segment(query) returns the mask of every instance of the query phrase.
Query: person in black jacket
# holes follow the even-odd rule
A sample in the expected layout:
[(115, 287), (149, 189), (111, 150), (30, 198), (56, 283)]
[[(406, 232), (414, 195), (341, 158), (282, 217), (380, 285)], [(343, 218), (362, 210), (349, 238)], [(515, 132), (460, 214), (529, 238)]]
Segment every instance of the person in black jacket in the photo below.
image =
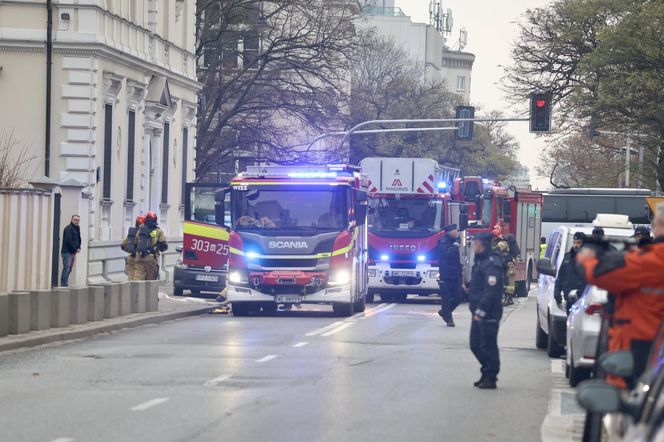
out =
[(586, 240), (586, 235), (582, 232), (576, 232), (573, 237), (573, 246), (565, 255), (557, 276), (555, 281), (554, 292), (554, 298), (557, 304), (561, 304), (563, 297), (566, 301), (567, 309), (568, 314), (573, 302), (570, 302), (569, 295), (573, 290), (577, 290), (577, 296), (580, 296), (586, 286), (586, 282), (582, 271), (577, 267), (576, 260), (576, 256), (579, 250), (583, 247)]
[(81, 251), (80, 219), (80, 215), (73, 215), (70, 224), (65, 227), (63, 233), (61, 252), (63, 261), (63, 265), (60, 284), (63, 288), (68, 286), (68, 279), (75, 261), (75, 256)]
[(492, 235), (488, 233), (481, 233), (476, 236), (473, 246), (475, 254), (469, 290), (469, 307), (473, 317), (470, 332), (470, 346), (471, 350), (481, 365), (481, 378), (473, 384), (480, 389), (497, 389), (497, 376), (500, 370), (500, 360), (497, 339), (499, 326), (503, 311), (502, 300), (505, 274), (504, 270), (503, 259), (499, 253), (492, 249)]
[(446, 323), (448, 327), (454, 327), (455, 325), (452, 314), (455, 309), (459, 304), (461, 299), (461, 285), (462, 269), (458, 239), (459, 232), (456, 224), (451, 224), (444, 227), (445, 234), (441, 238), (438, 244), (439, 278), (439, 282), (441, 301), (441, 308), (438, 313)]

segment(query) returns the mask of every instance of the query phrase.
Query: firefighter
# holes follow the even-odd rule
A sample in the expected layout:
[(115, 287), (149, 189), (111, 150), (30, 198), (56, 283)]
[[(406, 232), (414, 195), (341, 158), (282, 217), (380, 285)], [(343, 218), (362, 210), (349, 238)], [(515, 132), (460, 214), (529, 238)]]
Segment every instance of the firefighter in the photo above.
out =
[(544, 259), (545, 257), (546, 249), (547, 245), (547, 241), (545, 237), (541, 237), (540, 242), (540, 252), (539, 259)]
[(492, 235), (488, 233), (479, 233), (473, 244), (475, 254), (469, 290), (469, 306), (472, 316), (472, 321), (470, 335), (470, 346), (471, 350), (481, 365), (481, 378), (473, 384), (480, 389), (495, 389), (500, 368), (500, 360), (497, 339), (499, 326), (503, 311), (502, 301), (503, 291), (503, 283), (505, 275), (503, 260), (502, 256), (492, 246)]
[(154, 212), (150, 211), (146, 214), (144, 224), (139, 228), (136, 241), (137, 245), (136, 249), (137, 255), (135, 263), (135, 279), (140, 280), (154, 280), (158, 279), (159, 271), (158, 258), (160, 253), (168, 249), (166, 236), (162, 230), (158, 227), (157, 220), (157, 216)]
[(457, 240), (459, 235), (458, 229), (456, 224), (451, 224), (444, 227), (445, 232), (438, 244), (439, 278), (439, 282), (441, 301), (441, 308), (438, 313), (446, 323), (448, 327), (455, 327), (452, 313), (459, 304), (461, 299), (461, 287), (462, 269), (459, 244)]
[(510, 247), (508, 242), (504, 237), (500, 226), (495, 226), (492, 232), (493, 238), (492, 247), (503, 259), (505, 271), (504, 284), (504, 298), (503, 305), (508, 306), (514, 304), (513, 298), (515, 290), (515, 264), (512, 256), (510, 252)]
[(121, 243), (121, 249), (129, 254), (126, 259), (125, 270), (129, 280), (135, 280), (136, 245), (137, 247), (136, 239), (137, 233), (140, 227), (145, 222), (145, 216), (141, 214), (136, 218), (134, 227), (130, 227), (126, 236)]
[(574, 302), (570, 302), (569, 295), (573, 290), (577, 290), (577, 296), (580, 296), (586, 285), (583, 271), (577, 268), (576, 257), (578, 252), (583, 246), (587, 236), (582, 232), (576, 232), (573, 237), (573, 246), (565, 255), (557, 276), (555, 281), (554, 294), (554, 298), (558, 304), (561, 304), (563, 297), (566, 301), (566, 309), (568, 314)]
[[(632, 250), (625, 252), (607, 251), (585, 247), (577, 254), (577, 260), (584, 268), (587, 282), (610, 291), (614, 298), (614, 311), (609, 333), (609, 351), (630, 350), (634, 357), (634, 378), (637, 378), (644, 372), (650, 347), (656, 335), (659, 326), (664, 316), (664, 262), (664, 203), (660, 203), (656, 208), (656, 213), (653, 222), (653, 232), (655, 239), (638, 250)], [(623, 379), (609, 376), (608, 382), (620, 387), (626, 387)]]

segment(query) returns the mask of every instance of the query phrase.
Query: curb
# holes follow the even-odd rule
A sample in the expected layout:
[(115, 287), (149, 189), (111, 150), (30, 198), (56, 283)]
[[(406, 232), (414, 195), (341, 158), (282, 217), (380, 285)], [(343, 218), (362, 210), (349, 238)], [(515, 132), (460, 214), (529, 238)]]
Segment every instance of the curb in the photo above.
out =
[(32, 347), (57, 342), (74, 340), (128, 328), (133, 328), (145, 325), (155, 324), (187, 317), (201, 315), (210, 312), (213, 307), (207, 306), (204, 308), (199, 308), (191, 310), (172, 312), (159, 314), (159, 313), (145, 317), (140, 317), (129, 319), (125, 321), (112, 324), (106, 324), (100, 323), (99, 325), (89, 326), (81, 330), (67, 330), (42, 336), (27, 336), (18, 338), (14, 341), (3, 343), (0, 342), (0, 352)]

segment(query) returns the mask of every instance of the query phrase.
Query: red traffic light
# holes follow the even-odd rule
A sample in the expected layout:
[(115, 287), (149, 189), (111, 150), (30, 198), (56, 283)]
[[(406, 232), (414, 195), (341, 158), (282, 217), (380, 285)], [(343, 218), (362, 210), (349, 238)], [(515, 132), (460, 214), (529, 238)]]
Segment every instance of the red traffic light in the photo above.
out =
[(546, 105), (546, 101), (542, 99), (537, 99), (535, 105), (536, 103), (536, 107), (541, 108), (545, 107)]

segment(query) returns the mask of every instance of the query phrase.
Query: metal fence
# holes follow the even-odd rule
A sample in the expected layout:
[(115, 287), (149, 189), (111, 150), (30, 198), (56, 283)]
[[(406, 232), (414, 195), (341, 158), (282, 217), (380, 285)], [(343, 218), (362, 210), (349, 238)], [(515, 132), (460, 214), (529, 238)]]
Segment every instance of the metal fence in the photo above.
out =
[(26, 290), (47, 289), (51, 287), (51, 273), (53, 238), (53, 196), (51, 192), (33, 189), (0, 189), (0, 292), (8, 292), (16, 290)]

